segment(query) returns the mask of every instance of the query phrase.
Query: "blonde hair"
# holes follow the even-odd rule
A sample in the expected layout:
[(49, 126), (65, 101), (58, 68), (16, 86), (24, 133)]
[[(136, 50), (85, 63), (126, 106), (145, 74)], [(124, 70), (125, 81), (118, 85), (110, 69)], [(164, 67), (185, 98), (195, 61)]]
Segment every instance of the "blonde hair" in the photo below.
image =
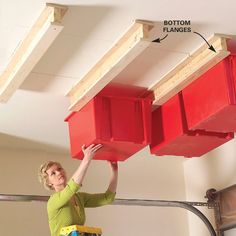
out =
[(52, 161), (47, 161), (47, 162), (41, 165), (39, 169), (38, 174), (39, 182), (43, 184), (44, 188), (48, 190), (54, 190), (53, 186), (48, 183), (48, 175), (46, 171), (47, 171), (51, 166), (56, 165), (61, 167), (61, 164), (58, 162)]

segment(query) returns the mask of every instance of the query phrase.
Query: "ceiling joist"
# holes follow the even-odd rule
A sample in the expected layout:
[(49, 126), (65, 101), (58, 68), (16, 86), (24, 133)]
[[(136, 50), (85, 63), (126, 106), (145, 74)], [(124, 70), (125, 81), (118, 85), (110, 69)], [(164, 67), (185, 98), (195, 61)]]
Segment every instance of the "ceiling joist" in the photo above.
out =
[(153, 92), (151, 96), (154, 96), (154, 100), (153, 105), (161, 105), (171, 98), (196, 79), (223, 59), (231, 53), (228, 50), (227, 41), (228, 37), (224, 35), (214, 35), (209, 39), (209, 43), (213, 46), (216, 52), (209, 50), (208, 46), (209, 45), (205, 44), (198, 49), (192, 54), (186, 58), (179, 64), (169, 72), (155, 84), (148, 89), (148, 90)]
[(40, 59), (56, 38), (63, 28), (61, 21), (67, 10), (67, 7), (65, 6), (53, 4), (47, 4), (37, 20), (28, 33), (15, 52), (6, 68), (0, 77), (0, 102), (7, 102), (13, 94), (19, 87), (32, 70), (33, 68)]
[[(125, 34), (102, 58), (68, 93), (67, 95), (70, 99), (71, 104), (69, 109), (75, 111), (79, 110), (117, 76), (132, 61), (151, 44), (149, 33), (153, 26), (153, 23), (142, 21), (136, 21), (135, 23)], [(150, 87), (148, 89), (146, 96), (154, 97), (153, 105), (161, 105), (215, 65), (230, 54), (231, 49), (229, 49), (228, 41), (231, 37), (227, 35), (216, 34), (207, 41), (214, 47), (215, 51), (209, 50), (209, 47), (206, 43), (182, 61), (174, 68)]]
[(149, 39), (150, 35), (150, 32), (153, 27), (153, 23), (152, 22), (137, 20), (129, 29), (115, 44), (94, 66), (68, 93), (67, 95), (70, 99), (71, 104), (69, 108), (70, 110), (77, 111), (79, 110), (98, 93), (117, 75), (130, 63), (144, 50), (148, 47), (151, 43)]

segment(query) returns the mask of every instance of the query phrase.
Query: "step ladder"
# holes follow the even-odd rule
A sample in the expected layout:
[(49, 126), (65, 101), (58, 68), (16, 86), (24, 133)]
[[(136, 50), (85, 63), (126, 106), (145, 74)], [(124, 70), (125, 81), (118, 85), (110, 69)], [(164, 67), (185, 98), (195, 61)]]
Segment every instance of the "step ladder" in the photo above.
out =
[(63, 227), (60, 231), (60, 236), (100, 236), (102, 235), (102, 231), (101, 228), (90, 227), (88, 226), (74, 225), (70, 225), (72, 226)]

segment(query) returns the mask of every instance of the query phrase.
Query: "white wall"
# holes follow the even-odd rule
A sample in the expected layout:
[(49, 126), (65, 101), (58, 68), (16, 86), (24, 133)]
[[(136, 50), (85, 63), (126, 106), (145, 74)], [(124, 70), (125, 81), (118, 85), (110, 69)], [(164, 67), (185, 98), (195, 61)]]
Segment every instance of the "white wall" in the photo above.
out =
[(236, 229), (233, 229), (225, 231), (225, 236), (235, 236), (236, 234)]
[[(120, 163), (119, 168), (119, 185), (117, 194), (117, 198), (129, 198), (175, 200), (185, 200), (185, 191), (182, 158), (177, 158), (157, 157), (149, 155), (148, 149), (145, 149), (137, 155), (124, 162)], [(189, 236), (186, 211), (182, 209), (176, 209), (153, 207), (111, 206), (106, 206), (101, 208), (87, 210), (87, 225), (102, 227), (104, 236), (136, 235), (139, 236), (148, 234), (167, 236)], [(69, 175), (74, 171), (79, 161), (73, 160), (68, 156), (36, 151), (18, 150), (5, 150), (1, 149), (0, 166), (0, 179), (1, 193), (18, 194), (46, 195), (50, 194), (38, 184), (36, 173), (40, 164), (47, 160), (57, 160), (62, 162)], [(46, 213), (46, 204), (37, 202), (28, 203), (12, 202), (0, 202), (0, 223), (1, 235), (8, 236), (17, 235), (32, 236), (49, 236), (49, 232)], [(109, 178), (109, 169), (106, 161), (94, 161), (90, 168), (82, 190), (92, 192), (99, 192), (105, 190), (107, 186)]]
[[(236, 180), (236, 148), (235, 150), (236, 142), (234, 138), (233, 140), (212, 151), (204, 156), (199, 158), (186, 159), (184, 163), (184, 167), (186, 188), (186, 192), (187, 200), (192, 201), (207, 201), (204, 197), (208, 189), (213, 188), (219, 190), (235, 184)], [(189, 214), (189, 222), (190, 236), (209, 236), (209, 233), (206, 229), (206, 227), (202, 227), (202, 222), (197, 218)], [(211, 221), (213, 225), (214, 223), (213, 211), (205, 208), (199, 208)], [(228, 231), (227, 234), (231, 234)]]

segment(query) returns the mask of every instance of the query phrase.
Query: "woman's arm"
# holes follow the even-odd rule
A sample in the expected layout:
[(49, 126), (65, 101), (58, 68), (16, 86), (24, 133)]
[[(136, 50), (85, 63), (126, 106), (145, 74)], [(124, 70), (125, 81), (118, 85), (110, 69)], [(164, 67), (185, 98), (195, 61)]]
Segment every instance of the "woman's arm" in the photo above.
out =
[(85, 145), (82, 146), (82, 150), (84, 154), (84, 156), (83, 160), (82, 160), (80, 165), (73, 175), (72, 178), (77, 184), (82, 185), (83, 180), (86, 174), (88, 168), (90, 164), (90, 163), (94, 156), (96, 151), (102, 147), (102, 145), (100, 144), (94, 145), (96, 144), (92, 144), (86, 148)]
[(109, 162), (110, 164), (111, 170), (112, 174), (111, 172), (111, 177), (109, 185), (108, 190), (114, 193), (116, 192), (118, 180), (118, 166), (117, 162)]
[(109, 162), (111, 169), (111, 176), (109, 185), (107, 191), (104, 193), (90, 194), (88, 193), (80, 192), (80, 196), (83, 200), (84, 204), (84, 207), (97, 207), (109, 204), (113, 202), (115, 198), (117, 185), (118, 179), (118, 166), (117, 162)]
[(85, 148), (85, 145), (82, 146), (83, 154), (84, 152), (84, 157), (79, 166), (73, 175), (72, 178), (67, 184), (63, 190), (56, 193), (51, 196), (48, 202), (48, 206), (49, 210), (55, 210), (60, 208), (68, 202), (71, 198), (78, 190), (82, 184), (83, 178), (84, 180), (85, 175), (90, 163), (93, 158), (95, 153), (102, 146), (101, 144), (95, 145), (93, 144)]

